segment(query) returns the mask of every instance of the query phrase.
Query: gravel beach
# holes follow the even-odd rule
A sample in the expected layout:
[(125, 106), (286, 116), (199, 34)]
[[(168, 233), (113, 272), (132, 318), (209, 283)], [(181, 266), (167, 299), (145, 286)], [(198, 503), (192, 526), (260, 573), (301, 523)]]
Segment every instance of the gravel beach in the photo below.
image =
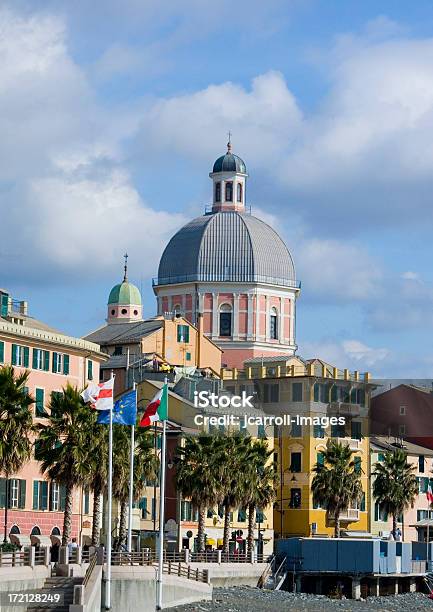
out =
[(314, 612), (329, 612), (341, 610), (350, 610), (367, 612), (381, 610), (381, 612), (399, 612), (407, 610), (414, 612), (420, 610), (433, 610), (433, 600), (428, 599), (427, 595), (419, 593), (410, 593), (385, 597), (369, 597), (367, 601), (341, 600), (331, 600), (324, 596), (291, 593), (282, 591), (264, 591), (256, 588), (242, 587), (233, 587), (229, 588), (215, 588), (213, 592), (213, 602), (203, 602), (170, 608), (174, 612), (264, 612), (292, 610)]

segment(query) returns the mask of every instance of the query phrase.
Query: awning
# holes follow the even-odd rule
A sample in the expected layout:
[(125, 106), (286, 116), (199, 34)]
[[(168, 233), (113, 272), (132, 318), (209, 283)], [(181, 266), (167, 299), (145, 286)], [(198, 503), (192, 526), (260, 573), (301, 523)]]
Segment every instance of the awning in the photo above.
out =
[(433, 519), (423, 519), (417, 522), (408, 526), (413, 527), (417, 527), (415, 528), (422, 527), (428, 527), (432, 528), (433, 526)]
[[(50, 537), (51, 542), (53, 545), (58, 544), (60, 547), (61, 543), (61, 536), (59, 535), (55, 535), (51, 534)], [(88, 536), (84, 536), (83, 539), (87, 537)], [(89, 537), (89, 542), (91, 541)]]
[(9, 536), (12, 544), (14, 544), (17, 546), (30, 546), (31, 544), (30, 537), (26, 535), (18, 534), (14, 534), (10, 533)]
[(206, 545), (212, 545), (212, 546), (216, 545), (216, 543), (215, 539), (211, 538), (207, 538), (206, 541)]
[(30, 536), (31, 544), (33, 545), (46, 546), (50, 547), (52, 543), (51, 540), (50, 536), (38, 535), (32, 535)]
[(356, 531), (342, 530), (342, 537), (353, 538), (371, 538), (375, 537), (370, 532), (362, 531)]
[(217, 541), (217, 545), (219, 546), (223, 546), (223, 540), (222, 538), (218, 538)]

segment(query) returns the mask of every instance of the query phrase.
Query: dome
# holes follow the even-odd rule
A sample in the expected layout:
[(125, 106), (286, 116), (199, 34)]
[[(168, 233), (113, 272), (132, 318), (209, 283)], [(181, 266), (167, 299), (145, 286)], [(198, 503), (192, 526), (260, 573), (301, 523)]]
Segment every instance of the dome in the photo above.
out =
[(208, 282), (259, 282), (283, 286), (297, 286), (294, 263), (290, 253), (285, 244), (276, 232), (269, 225), (252, 215), (235, 211), (228, 211), (198, 217), (187, 224), (174, 235), (165, 249), (161, 258), (158, 273), (158, 285), (167, 285), (176, 283), (201, 281)]
[(123, 282), (114, 286), (110, 292), (108, 302), (109, 306), (110, 304), (129, 305), (129, 304), (136, 305), (141, 305), (142, 303), (141, 295), (139, 289), (134, 285), (124, 280)]
[(227, 152), (226, 154), (218, 158), (215, 162), (213, 166), (213, 173), (224, 172), (233, 172), (246, 174), (246, 166), (244, 162), (241, 158), (236, 155), (232, 154), (231, 152)]

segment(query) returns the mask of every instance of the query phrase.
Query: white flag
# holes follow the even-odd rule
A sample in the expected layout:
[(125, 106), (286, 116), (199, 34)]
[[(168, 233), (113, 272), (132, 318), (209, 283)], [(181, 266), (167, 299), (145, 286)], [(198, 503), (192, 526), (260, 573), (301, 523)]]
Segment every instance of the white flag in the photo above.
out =
[(95, 410), (112, 410), (113, 406), (113, 397), (114, 377), (105, 382), (97, 384), (91, 382), (85, 390), (81, 394), (82, 397), (85, 403), (89, 403)]

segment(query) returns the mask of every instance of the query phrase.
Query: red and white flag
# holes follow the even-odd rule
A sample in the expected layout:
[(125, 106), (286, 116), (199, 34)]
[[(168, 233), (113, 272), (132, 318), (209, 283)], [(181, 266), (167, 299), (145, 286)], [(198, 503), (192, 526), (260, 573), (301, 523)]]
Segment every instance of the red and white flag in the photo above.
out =
[(429, 484), (428, 489), (426, 494), (428, 502), (431, 504), (433, 503), (433, 494), (431, 486), (431, 484)]
[(91, 382), (85, 390), (81, 394), (82, 397), (85, 403), (90, 403), (91, 407), (97, 410), (112, 410), (113, 406), (113, 397), (114, 377), (105, 382), (97, 384)]

